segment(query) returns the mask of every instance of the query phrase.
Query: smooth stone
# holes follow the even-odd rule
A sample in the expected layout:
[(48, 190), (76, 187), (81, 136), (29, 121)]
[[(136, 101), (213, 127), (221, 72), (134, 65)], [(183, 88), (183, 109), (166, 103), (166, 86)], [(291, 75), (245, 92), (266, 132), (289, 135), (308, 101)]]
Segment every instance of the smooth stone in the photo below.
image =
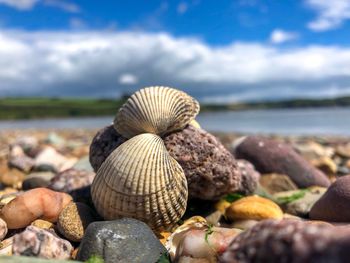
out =
[(15, 168), (27, 173), (31, 171), (35, 164), (35, 163), (34, 159), (25, 155), (21, 155), (21, 156), (10, 157), (8, 162), (8, 166), (11, 168)]
[(223, 254), (219, 256), (219, 263), (235, 263), (258, 262), (278, 263), (283, 262), (318, 263), (322, 262), (343, 263), (348, 262), (350, 257), (350, 229), (338, 229), (335, 227), (323, 224), (312, 224), (304, 221), (291, 219), (284, 219), (282, 220), (265, 220), (257, 224), (252, 228), (243, 232), (235, 238)]
[(298, 188), (295, 184), (290, 178), (289, 176), (281, 174), (265, 174), (260, 177), (260, 185), (270, 194), (274, 194), (280, 192), (295, 190), (299, 189)]
[(268, 199), (262, 197), (256, 196), (247, 196), (249, 197), (244, 197), (232, 203), (226, 210), (226, 216), (230, 221), (250, 219), (254, 220), (273, 219), (279, 219), (283, 218), (283, 212), (279, 206), (275, 203)]
[(323, 196), (315, 203), (311, 209), (310, 214), (311, 219), (327, 221), (332, 222), (350, 222), (350, 174), (339, 178), (331, 185)]
[(80, 242), (84, 235), (85, 231), (89, 224), (96, 220), (93, 212), (91, 208), (83, 203), (76, 203), (72, 202), (66, 206), (62, 211), (59, 216), (57, 224), (58, 231), (65, 237), (69, 240), (75, 242)]
[(50, 132), (44, 141), (45, 143), (53, 145), (58, 147), (63, 146), (66, 142), (64, 138), (53, 132), (51, 132), (51, 134)]
[[(0, 259), (2, 258), (1, 256), (12, 256), (13, 240), (13, 236), (1, 241), (0, 244)], [(1, 259), (0, 262), (2, 262)]]
[(73, 248), (69, 242), (58, 237), (53, 233), (49, 231), (38, 228), (34, 226), (28, 226), (25, 231), (21, 233), (14, 236), (13, 241), (13, 255), (29, 256), (33, 256), (41, 258), (54, 259), (69, 259)]
[[(320, 199), (322, 195), (326, 192), (327, 188), (319, 187), (311, 187), (304, 192), (303, 196), (293, 201), (289, 202), (286, 204), (282, 205), (282, 206), (287, 214), (288, 213), (292, 215), (303, 217), (307, 217), (313, 205)], [(295, 191), (290, 191), (282, 192), (275, 194), (274, 197), (276, 199), (289, 197), (294, 195), (300, 193), (300, 190), (293, 190)]]
[(311, 164), (317, 168), (322, 171), (329, 176), (335, 175), (337, 172), (337, 165), (331, 158), (327, 157), (322, 157), (322, 158), (311, 160)]
[(128, 262), (139, 263), (155, 263), (166, 250), (148, 226), (144, 222), (129, 218), (123, 218), (118, 220), (110, 221), (94, 222), (89, 225), (86, 231), (79, 248), (77, 259), (83, 261), (87, 260), (90, 256), (95, 255), (100, 256), (104, 259), (105, 263)]
[(334, 150), (333, 148), (324, 146), (314, 141), (308, 141), (304, 143), (297, 143), (293, 144), (294, 149), (304, 157), (305, 159), (310, 160), (317, 159), (323, 157), (330, 157), (334, 154)]
[(350, 158), (350, 143), (342, 145), (338, 145), (336, 148), (336, 154), (340, 156), (341, 157), (346, 158)]
[(84, 157), (78, 160), (72, 168), (78, 170), (84, 170), (89, 172), (93, 172), (94, 171), (91, 165), (89, 160), (89, 156), (84, 156)]
[(32, 173), (25, 177), (25, 179), (22, 184), (22, 189), (24, 190), (28, 190), (41, 187), (46, 187), (49, 185), (50, 181), (55, 175), (54, 173), (50, 172), (34, 172), (36, 173)]
[(36, 156), (35, 161), (35, 165), (34, 169), (38, 171), (47, 171), (58, 172), (63, 171), (70, 168), (76, 163), (77, 159), (75, 158), (67, 158), (58, 152), (57, 152), (55, 148), (48, 146), (47, 146)]
[(260, 173), (256, 171), (254, 166), (249, 162), (245, 160), (241, 159), (238, 159), (237, 162), (238, 167), (242, 176), (241, 185), (239, 192), (243, 193), (244, 195), (248, 195), (253, 193), (256, 191), (260, 177)]
[(22, 148), (25, 153), (30, 152), (35, 149), (39, 146), (39, 143), (37, 138), (33, 136), (23, 136), (16, 138), (16, 139), (12, 144), (13, 146), (16, 145)]
[(7, 171), (9, 172), (3, 173), (5, 174), (0, 175), (0, 180), (2, 184), (15, 188), (20, 188), (23, 181), (25, 177), (25, 174), (22, 172), (16, 169), (11, 169)]
[(230, 225), (230, 227), (237, 228), (237, 229), (246, 230), (251, 228), (259, 222), (260, 222), (259, 220), (247, 219), (243, 220), (237, 220)]
[(289, 145), (261, 136), (249, 136), (242, 138), (236, 142), (234, 151), (236, 158), (249, 160), (261, 174), (274, 173), (284, 174), (288, 175), (297, 186), (301, 188), (305, 188), (316, 185), (326, 187), (330, 186), (330, 181), (324, 173), (314, 167), (298, 154)]

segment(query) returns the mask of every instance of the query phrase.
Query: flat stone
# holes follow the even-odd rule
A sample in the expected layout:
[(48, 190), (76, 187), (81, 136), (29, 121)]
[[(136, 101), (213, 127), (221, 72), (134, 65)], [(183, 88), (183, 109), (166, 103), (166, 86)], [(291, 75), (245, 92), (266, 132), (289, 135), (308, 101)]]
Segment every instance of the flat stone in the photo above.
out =
[(95, 255), (100, 256), (104, 259), (105, 263), (130, 262), (137, 263), (155, 263), (166, 250), (148, 226), (144, 223), (134, 219), (125, 218), (117, 220), (111, 221), (95, 222), (91, 223), (88, 227), (80, 245), (77, 260), (86, 261), (90, 256)]

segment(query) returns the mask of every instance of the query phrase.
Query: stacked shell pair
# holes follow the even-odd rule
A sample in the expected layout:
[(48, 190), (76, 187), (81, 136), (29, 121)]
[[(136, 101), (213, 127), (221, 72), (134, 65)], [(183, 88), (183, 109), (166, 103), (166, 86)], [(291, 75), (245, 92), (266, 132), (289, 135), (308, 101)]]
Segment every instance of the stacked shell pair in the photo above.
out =
[(108, 220), (124, 217), (132, 217), (144, 222), (154, 229), (159, 231), (176, 224), (186, 211), (188, 192), (187, 181), (183, 170), (176, 160), (169, 155), (161, 137), (172, 132), (184, 129), (195, 118), (199, 111), (199, 103), (187, 94), (181, 91), (172, 88), (155, 86), (142, 89), (132, 95), (119, 110), (114, 120), (114, 127), (116, 131), (128, 140), (115, 149), (107, 158), (98, 170), (91, 187), (92, 200), (99, 214)]

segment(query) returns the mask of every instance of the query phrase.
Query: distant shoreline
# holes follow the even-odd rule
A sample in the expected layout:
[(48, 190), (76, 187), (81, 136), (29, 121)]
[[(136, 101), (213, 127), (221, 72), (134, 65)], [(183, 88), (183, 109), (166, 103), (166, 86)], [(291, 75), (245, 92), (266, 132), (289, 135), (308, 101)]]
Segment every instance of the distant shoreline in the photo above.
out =
[[(125, 99), (96, 99), (56, 98), (50, 98), (27, 97), (23, 98), (4, 98), (0, 99), (0, 120), (17, 120), (36, 119), (59, 118), (90, 117), (99, 117), (115, 115), (120, 106), (124, 103)], [(279, 101), (249, 102), (230, 104), (201, 104), (201, 112), (236, 111), (250, 110), (285, 109), (316, 108), (350, 107), (350, 97), (340, 97), (331, 99), (295, 99)]]

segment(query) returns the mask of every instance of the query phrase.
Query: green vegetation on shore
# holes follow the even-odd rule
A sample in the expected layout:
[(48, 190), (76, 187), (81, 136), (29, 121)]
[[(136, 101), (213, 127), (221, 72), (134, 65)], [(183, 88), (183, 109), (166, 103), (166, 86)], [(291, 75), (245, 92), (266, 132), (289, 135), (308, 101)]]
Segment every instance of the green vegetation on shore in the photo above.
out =
[[(114, 115), (117, 110), (124, 102), (126, 98), (118, 99), (114, 99), (60, 98), (20, 97), (22, 98), (4, 98), (0, 99), (0, 119), (32, 119), (39, 118), (62, 117), (104, 116), (110, 115)], [(346, 106), (350, 106), (350, 97), (340, 97), (331, 99), (296, 99), (280, 101), (258, 102), (250, 102), (230, 104), (201, 104), (201, 111), (216, 111), (237, 110), (260, 109), (294, 108), (317, 107), (332, 107), (336, 106), (341, 107)]]

